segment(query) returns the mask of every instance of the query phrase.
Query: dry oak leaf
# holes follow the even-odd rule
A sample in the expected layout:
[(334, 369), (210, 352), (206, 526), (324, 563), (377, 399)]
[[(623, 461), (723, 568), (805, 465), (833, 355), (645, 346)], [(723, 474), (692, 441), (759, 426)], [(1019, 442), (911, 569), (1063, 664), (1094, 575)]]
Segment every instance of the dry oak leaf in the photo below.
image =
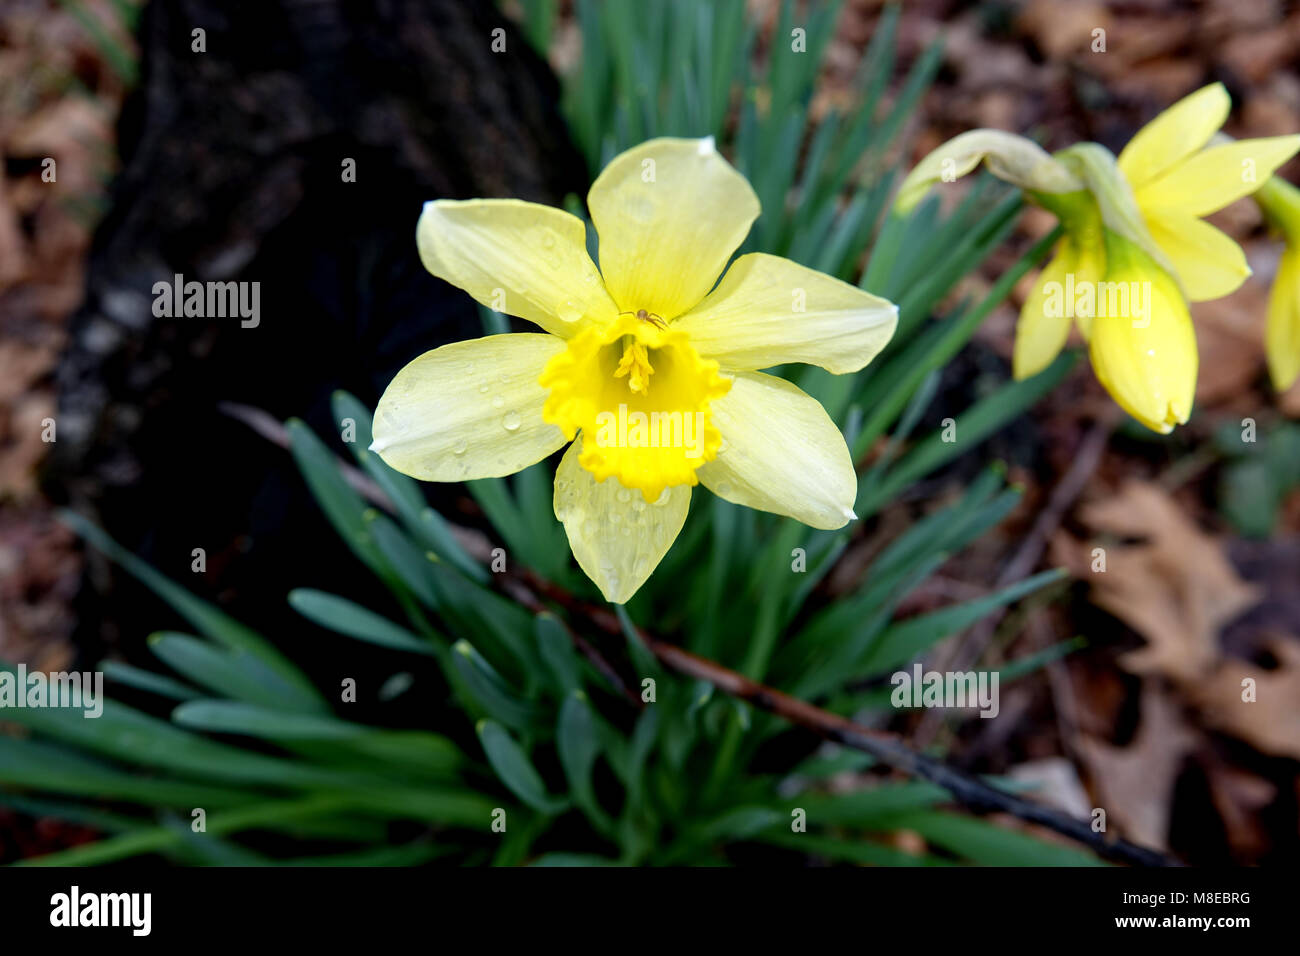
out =
[(1146, 640), (1148, 645), (1119, 658), (1123, 668), (1139, 674), (1161, 673), (1181, 684), (1193, 683), (1211, 671), (1221, 655), (1218, 640), (1219, 629), (1259, 600), (1259, 589), (1240, 579), (1215, 538), (1202, 532), (1165, 490), (1154, 484), (1130, 480), (1116, 495), (1089, 503), (1081, 509), (1081, 520), (1096, 533), (1123, 539), (1138, 539), (1137, 544), (1116, 543), (1105, 546), (1106, 572), (1091, 572), (1092, 543), (1081, 546), (1087, 562), (1067, 561), (1091, 581), (1091, 601), (1125, 622)]
[(1174, 788), (1187, 756), (1197, 740), (1166, 692), (1157, 689), (1154, 681), (1145, 681), (1141, 698), (1141, 718), (1137, 733), (1128, 747), (1118, 747), (1082, 734), (1076, 741), (1078, 752), (1088, 769), (1100, 806), (1122, 829), (1127, 838), (1146, 846), (1167, 850), (1170, 817)]
[[(1300, 760), (1300, 642), (1292, 638), (1277, 638), (1268, 647), (1278, 661), (1277, 669), (1264, 670), (1245, 662), (1226, 661), (1209, 677), (1193, 688), (1193, 698), (1203, 711), (1207, 723), (1252, 745), (1261, 752)], [(1246, 679), (1253, 679), (1253, 701), (1244, 700)]]

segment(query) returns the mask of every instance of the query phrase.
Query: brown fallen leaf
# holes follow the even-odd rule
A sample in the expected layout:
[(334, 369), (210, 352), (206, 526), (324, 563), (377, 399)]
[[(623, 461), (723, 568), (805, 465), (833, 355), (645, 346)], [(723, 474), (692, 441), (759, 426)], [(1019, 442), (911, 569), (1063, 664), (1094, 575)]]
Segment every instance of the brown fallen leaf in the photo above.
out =
[(1101, 29), (1110, 32), (1113, 27), (1113, 18), (1103, 4), (1085, 0), (1068, 4), (1062, 4), (1049, 0), (1032, 0), (1020, 12), (1015, 25), (1030, 35), (1042, 51), (1051, 59), (1084, 59), (1092, 50), (1094, 43), (1094, 30)]
[(1206, 777), (1212, 801), (1220, 816), (1228, 842), (1233, 851), (1234, 859), (1253, 863), (1268, 850), (1271, 841), (1266, 823), (1262, 818), (1262, 812), (1276, 799), (1278, 790), (1275, 784), (1256, 774), (1206, 753), (1199, 756), (1198, 761)]
[(1078, 751), (1089, 771), (1101, 808), (1107, 812), (1108, 822), (1118, 824), (1127, 838), (1147, 846), (1167, 850), (1170, 816), (1174, 788), (1186, 757), (1197, 740), (1168, 694), (1158, 688), (1156, 681), (1145, 681), (1142, 695), (1139, 729), (1128, 747), (1118, 747), (1082, 734), (1076, 742)]
[(1093, 571), (1094, 549), (1103, 545), (1095, 540), (1080, 542), (1061, 534), (1054, 542), (1054, 554), (1079, 576), (1091, 582), (1091, 602), (1120, 618), (1147, 641), (1147, 646), (1120, 657), (1121, 665), (1134, 673), (1167, 675), (1181, 685), (1195, 682), (1210, 671), (1221, 656), (1217, 635), (1223, 626), (1258, 601), (1259, 590), (1241, 579), (1225, 556), (1217, 540), (1201, 531), (1163, 488), (1149, 483), (1129, 480), (1116, 495), (1084, 505), (1079, 516), (1094, 533), (1122, 540), (1104, 545), (1105, 572)]
[[(1191, 689), (1192, 699), (1202, 708), (1206, 723), (1245, 741), (1263, 753), (1300, 759), (1300, 641), (1288, 637), (1275, 639), (1268, 645), (1278, 662), (1277, 669), (1265, 670), (1244, 661), (1225, 660), (1214, 673)], [(1244, 686), (1247, 681), (1253, 681), (1253, 687)]]

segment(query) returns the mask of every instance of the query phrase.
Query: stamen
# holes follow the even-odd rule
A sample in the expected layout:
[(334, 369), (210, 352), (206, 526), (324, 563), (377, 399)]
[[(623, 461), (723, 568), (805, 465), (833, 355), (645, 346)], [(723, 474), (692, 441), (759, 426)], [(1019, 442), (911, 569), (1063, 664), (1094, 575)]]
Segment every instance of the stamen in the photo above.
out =
[(615, 377), (627, 376), (630, 391), (644, 393), (648, 393), (649, 378), (655, 371), (650, 364), (647, 347), (637, 341), (631, 336), (624, 336), (622, 340), (624, 347), (624, 352), (615, 373)]

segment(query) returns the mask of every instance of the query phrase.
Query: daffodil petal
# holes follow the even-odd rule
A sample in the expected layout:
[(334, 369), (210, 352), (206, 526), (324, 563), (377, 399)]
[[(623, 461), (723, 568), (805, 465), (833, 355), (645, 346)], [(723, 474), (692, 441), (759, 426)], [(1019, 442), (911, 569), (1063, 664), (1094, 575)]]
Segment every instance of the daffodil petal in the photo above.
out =
[(424, 354), (407, 364), (388, 385), (375, 411), (372, 450), (394, 469), (416, 478), (431, 481), (457, 481), (509, 475), (535, 463), (560, 448), (567, 440), (559, 428), (542, 420), (542, 410), (547, 394), (537, 380), (546, 362), (566, 346), (557, 336), (533, 333), (495, 335), (446, 345)]
[(1134, 308), (1127, 314), (1104, 315), (1101, 310), (1102, 295), (1098, 294), (1098, 313), (1093, 319), (1089, 353), (1097, 377), (1120, 406), (1152, 430), (1165, 434), (1188, 419), (1193, 403), (1198, 362), (1196, 342), (1190, 315), (1175, 283), (1140, 248), (1122, 241), (1108, 243), (1108, 282), (1138, 283), (1138, 288), (1150, 288), (1149, 314), (1141, 317)]
[(740, 505), (791, 517), (816, 529), (837, 529), (855, 517), (852, 510), (858, 486), (852, 460), (842, 434), (819, 403), (791, 383), (771, 375), (755, 372), (736, 372), (729, 393), (711, 403), (712, 416), (724, 439), (717, 458), (701, 467), (696, 475), (717, 496)]
[(1192, 93), (1158, 115), (1138, 132), (1122, 151), (1118, 160), (1120, 169), (1135, 191), (1158, 177), (1179, 162), (1202, 148), (1226, 120), (1231, 106), (1230, 97), (1221, 83), (1214, 83)]
[(1300, 248), (1288, 246), (1282, 255), (1270, 296), (1266, 332), (1266, 347), (1271, 380), (1278, 391), (1286, 391), (1300, 376)]
[(556, 518), (561, 521), (578, 564), (611, 603), (621, 604), (630, 599), (656, 568), (679, 534), (689, 509), (692, 488), (687, 484), (666, 488), (654, 503), (648, 503), (640, 491), (627, 489), (613, 476), (600, 483), (579, 463), (583, 440), (581, 434), (564, 454), (556, 474), (553, 505)]
[(1208, 148), (1194, 155), (1136, 191), (1136, 198), (1145, 215), (1150, 218), (1153, 210), (1172, 210), (1183, 215), (1202, 216), (1208, 215), (1253, 192), (1300, 149), (1300, 134), (1238, 141)]
[(1242, 249), (1234, 240), (1207, 222), (1190, 216), (1170, 214), (1147, 219), (1152, 237), (1165, 253), (1176, 270), (1190, 301), (1205, 301), (1225, 296), (1236, 290), (1251, 273)]
[(1073, 271), (1078, 255), (1072, 244), (1063, 240), (1052, 259), (1043, 270), (1034, 289), (1024, 302), (1016, 328), (1013, 358), (1013, 374), (1018, 381), (1038, 374), (1054, 360), (1066, 343), (1070, 328), (1073, 303), (1066, 301), (1066, 279)]
[(464, 201), (440, 200), (426, 203), (417, 226), (417, 243), (422, 262), (432, 274), (464, 290), (484, 306), (526, 319), (561, 337), (570, 337), (585, 325), (584, 319), (607, 321), (617, 312), (598, 272), (586, 250), (584, 223), (564, 210), (512, 199), (481, 199)]
[(704, 301), (676, 321), (673, 326), (687, 333), (700, 354), (731, 370), (753, 370), (793, 362), (817, 365), (837, 374), (857, 371), (870, 362), (889, 342), (897, 322), (896, 305), (832, 277), (777, 256), (754, 252), (736, 259), (714, 291)]
[(662, 138), (650, 140), (619, 155), (603, 170), (589, 191), (588, 206), (600, 239), (599, 258), (604, 280), (620, 311), (645, 310), (669, 321), (698, 304), (712, 287), (735, 249), (740, 245), (760, 210), (758, 199), (747, 180), (719, 155), (711, 137), (699, 140)]

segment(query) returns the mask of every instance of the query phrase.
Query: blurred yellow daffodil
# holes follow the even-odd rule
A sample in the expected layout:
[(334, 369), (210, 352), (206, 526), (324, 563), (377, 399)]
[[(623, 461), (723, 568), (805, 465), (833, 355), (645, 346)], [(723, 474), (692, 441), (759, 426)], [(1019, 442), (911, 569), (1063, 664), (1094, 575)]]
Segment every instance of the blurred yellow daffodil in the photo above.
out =
[(479, 303), (538, 324), (546, 333), (501, 334), (443, 346), (415, 359), (397, 374), (375, 409), (373, 449), (393, 468), (422, 480), (453, 481), (509, 475), (571, 443), (556, 472), (553, 505), (579, 564), (610, 602), (623, 603), (639, 590), (683, 527), (693, 486), (699, 482), (727, 501), (795, 518), (815, 528), (836, 529), (852, 519), (857, 477), (844, 437), (819, 403), (786, 380), (757, 370), (787, 363), (810, 363), (838, 374), (860, 370), (888, 343), (897, 322), (896, 305), (784, 258), (758, 253), (740, 256), (717, 281), (760, 211), (753, 189), (706, 140), (653, 139), (615, 157), (592, 185), (587, 203), (599, 241), (599, 270), (588, 255), (583, 220), (555, 208), (514, 200), (437, 201), (426, 204), (417, 228), (418, 249), (429, 272), (469, 292)]
[(1266, 331), (1266, 349), (1271, 381), (1278, 391), (1287, 390), (1300, 376), (1300, 190), (1278, 177), (1273, 177), (1253, 196), (1270, 221), (1282, 234), (1286, 243), (1280, 258), (1269, 301)]
[(1229, 295), (1249, 274), (1243, 251), (1235, 242), (1201, 218), (1254, 191), (1300, 148), (1300, 135), (1211, 143), (1227, 116), (1231, 102), (1222, 84), (1212, 84), (1184, 98), (1141, 129), (1117, 158), (1096, 143), (1083, 143), (1050, 155), (1026, 139), (997, 131), (979, 130), (960, 135), (925, 158), (904, 181), (896, 208), (906, 213), (934, 182), (965, 174), (984, 161), (992, 173), (1025, 190), (1026, 197), (1057, 215), (1065, 232), (1023, 306), (1017, 328), (1013, 365), (1016, 378), (1032, 376), (1047, 366), (1065, 345), (1073, 319), (1089, 344), (1090, 359), (1099, 380), (1121, 406), (1150, 429), (1166, 434), (1190, 416), (1198, 366), (1197, 348), (1187, 303)]

